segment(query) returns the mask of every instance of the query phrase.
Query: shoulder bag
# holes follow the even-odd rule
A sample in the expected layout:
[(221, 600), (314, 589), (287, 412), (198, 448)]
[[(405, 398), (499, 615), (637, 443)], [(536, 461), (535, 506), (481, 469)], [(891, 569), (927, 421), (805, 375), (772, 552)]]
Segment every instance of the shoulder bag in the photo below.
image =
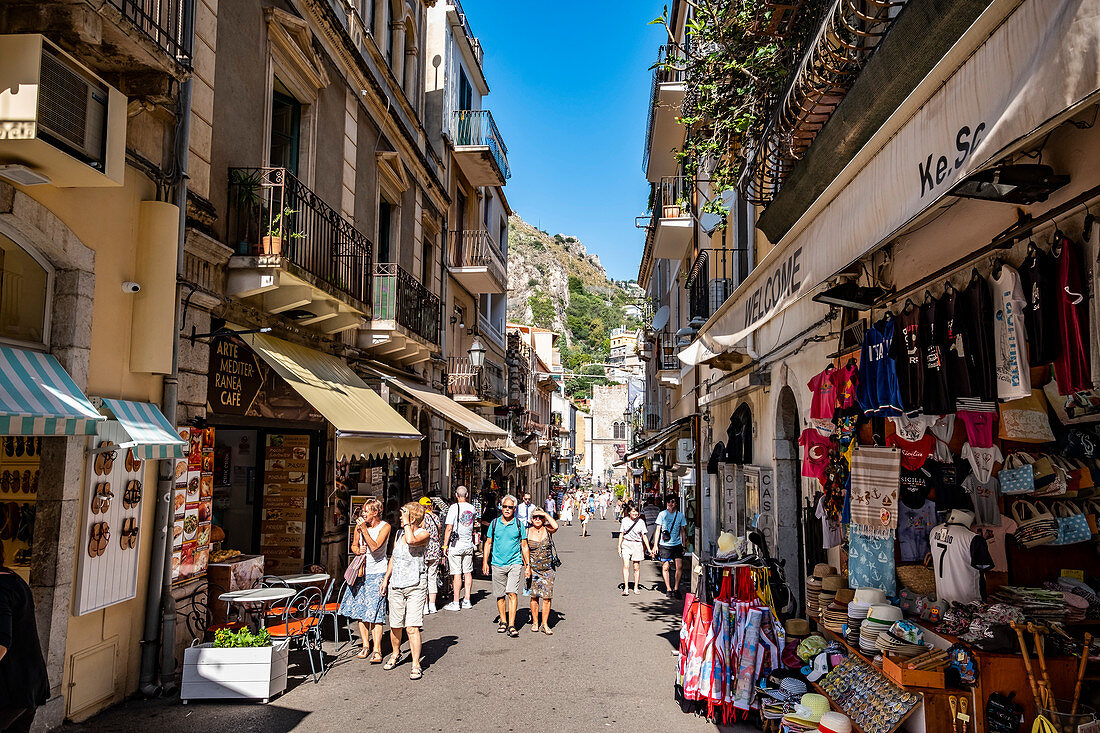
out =
[(556, 546), (553, 540), (553, 533), (551, 533), (547, 530), (551, 553), (551, 567), (555, 570), (561, 566), (562, 562), (556, 550)]
[(1052, 545), (1066, 545), (1087, 542), (1092, 538), (1085, 515), (1074, 505), (1070, 502), (1055, 502), (1052, 509), (1057, 522), (1057, 529), (1056, 538)]
[(1029, 548), (1052, 543), (1058, 536), (1058, 523), (1052, 514), (1044, 508), (1032, 502), (1025, 500), (1018, 500), (1013, 503), (1010, 513), (1017, 526), (1014, 536), (1023, 547)]
[(1033, 464), (1035, 460), (1026, 452), (1017, 452), (1009, 455), (1006, 459), (998, 475), (1001, 490), (1002, 494), (1013, 495), (1031, 494), (1035, 491), (1034, 470)]
[[(349, 586), (354, 584), (365, 572), (366, 553), (361, 554), (355, 554), (344, 573), (344, 580)], [(361, 545), (366, 544), (359, 529), (354, 531), (359, 535)], [(369, 546), (367, 550), (369, 553)]]

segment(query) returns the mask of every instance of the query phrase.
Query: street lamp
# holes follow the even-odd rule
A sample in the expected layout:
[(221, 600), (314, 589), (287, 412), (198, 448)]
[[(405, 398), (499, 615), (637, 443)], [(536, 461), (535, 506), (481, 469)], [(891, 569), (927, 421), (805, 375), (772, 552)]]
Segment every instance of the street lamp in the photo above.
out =
[(476, 369), (480, 368), (484, 365), (486, 350), (481, 341), (479, 335), (475, 335), (472, 343), (468, 351), (471, 366)]

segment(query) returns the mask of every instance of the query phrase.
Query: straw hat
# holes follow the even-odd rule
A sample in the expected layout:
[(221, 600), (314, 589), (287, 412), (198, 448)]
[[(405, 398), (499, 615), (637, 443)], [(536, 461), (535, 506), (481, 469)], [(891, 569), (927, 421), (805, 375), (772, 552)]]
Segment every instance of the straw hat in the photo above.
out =
[(846, 605), (852, 602), (855, 597), (855, 591), (849, 588), (842, 588), (836, 591), (835, 601), (842, 604)]
[(887, 628), (897, 621), (902, 620), (903, 616), (902, 610), (895, 606), (887, 604), (876, 604), (871, 607), (867, 619), (885, 625)]
[(815, 565), (812, 575), (817, 578), (823, 578), (827, 576), (835, 575), (838, 571), (834, 568), (826, 563), (819, 563)]
[(844, 715), (837, 712), (830, 711), (822, 714), (818, 729), (819, 733), (849, 733), (853, 730), (851, 721)]
[(787, 636), (803, 637), (808, 636), (811, 632), (810, 624), (808, 620), (800, 618), (791, 618), (786, 621), (784, 625)]
[(844, 576), (836, 575), (830, 575), (822, 578), (822, 591), (830, 591), (834, 593), (846, 587), (846, 579)]
[(881, 589), (875, 588), (860, 588), (855, 591), (855, 601), (872, 605), (877, 604), (881, 604), (886, 602), (886, 595)]
[(814, 693), (806, 693), (801, 699), (792, 712), (788, 713), (785, 717), (792, 722), (804, 724), (817, 725), (825, 713), (831, 711), (828, 699), (822, 695)]

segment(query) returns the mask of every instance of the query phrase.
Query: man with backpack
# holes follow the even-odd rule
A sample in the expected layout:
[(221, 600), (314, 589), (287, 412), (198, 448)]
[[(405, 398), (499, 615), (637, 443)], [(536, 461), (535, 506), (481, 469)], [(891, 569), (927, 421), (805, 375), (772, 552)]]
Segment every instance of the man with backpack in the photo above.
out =
[[(674, 598), (682, 597), (679, 590), (682, 574), (682, 561), (686, 539), (687, 521), (682, 512), (678, 510), (678, 501), (676, 496), (670, 494), (666, 499), (666, 509), (657, 516), (659, 558), (662, 564), (662, 575), (667, 594)], [(675, 584), (670, 584), (670, 563), (675, 563)]]
[(499, 613), (497, 633), (506, 633), (514, 639), (519, 636), (515, 623), (520, 588), (523, 583), (523, 578), (531, 576), (530, 560), (525, 527), (516, 517), (517, 498), (508, 493), (501, 501), (501, 516), (492, 520), (488, 528), (484, 552), (483, 573), (488, 575), (492, 565), (492, 582)]
[(477, 512), (474, 506), (467, 501), (468, 491), (465, 486), (459, 486), (455, 492), (455, 502), (448, 508), (442, 548), (446, 554), (449, 571), (452, 577), (453, 601), (445, 606), (443, 610), (454, 611), (471, 608), (471, 598), (473, 563), (475, 547), (474, 528), (477, 521)]

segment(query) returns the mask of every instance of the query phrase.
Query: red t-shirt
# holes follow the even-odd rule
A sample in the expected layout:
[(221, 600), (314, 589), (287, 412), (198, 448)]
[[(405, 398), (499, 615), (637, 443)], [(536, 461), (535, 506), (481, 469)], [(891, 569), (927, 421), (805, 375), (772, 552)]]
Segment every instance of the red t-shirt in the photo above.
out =
[(895, 433), (890, 435), (886, 440), (887, 446), (899, 448), (902, 453), (901, 463), (903, 468), (909, 471), (916, 471), (922, 467), (935, 448), (935, 437), (927, 432), (919, 441), (907, 441)]
[(814, 428), (807, 428), (802, 432), (798, 444), (804, 448), (801, 466), (801, 476), (816, 478), (824, 484), (826, 468), (828, 463), (829, 452), (833, 445), (833, 441), (828, 437), (822, 436), (820, 432)]
[(856, 391), (858, 366), (854, 365), (842, 367), (833, 370), (830, 376), (835, 388), (836, 404), (837, 409), (850, 409), (856, 405)]
[(830, 366), (820, 373), (811, 378), (807, 385), (812, 393), (810, 415), (811, 419), (822, 419), (829, 420), (833, 418), (837, 402), (836, 386), (833, 380), (833, 374), (836, 370)]

